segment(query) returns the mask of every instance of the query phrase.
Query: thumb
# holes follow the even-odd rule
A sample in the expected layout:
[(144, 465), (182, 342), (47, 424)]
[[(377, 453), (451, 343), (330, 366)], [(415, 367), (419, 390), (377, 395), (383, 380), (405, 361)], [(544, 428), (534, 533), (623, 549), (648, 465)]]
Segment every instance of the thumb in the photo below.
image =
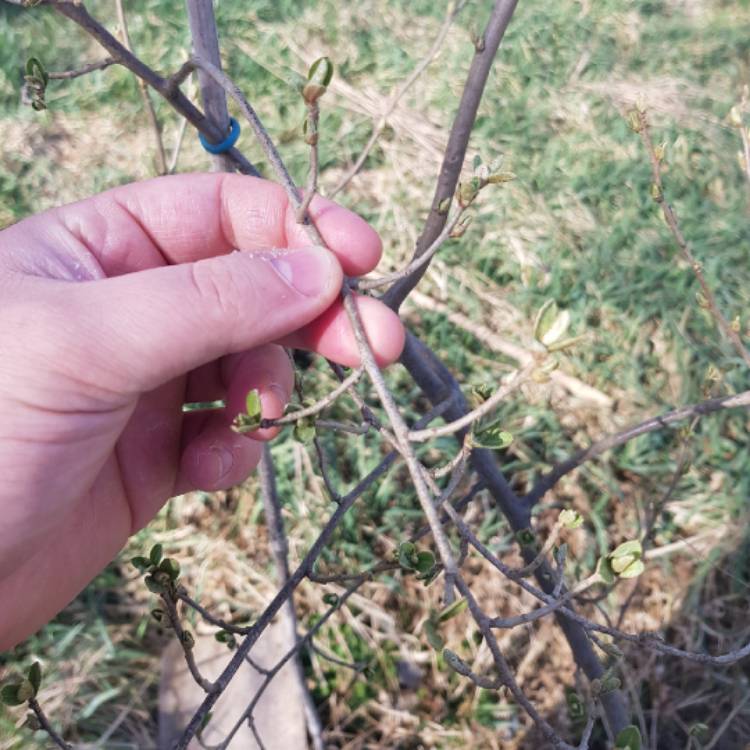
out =
[(334, 301), (341, 287), (344, 273), (334, 255), (320, 246), (258, 253), (239, 252), (189, 263), (142, 271), (103, 280), (77, 284), (76, 303), (85, 306), (81, 312), (87, 322), (86, 354), (105, 378), (113, 381), (100, 384), (120, 393), (139, 392), (150, 390), (209, 361), (281, 338), (316, 318)]

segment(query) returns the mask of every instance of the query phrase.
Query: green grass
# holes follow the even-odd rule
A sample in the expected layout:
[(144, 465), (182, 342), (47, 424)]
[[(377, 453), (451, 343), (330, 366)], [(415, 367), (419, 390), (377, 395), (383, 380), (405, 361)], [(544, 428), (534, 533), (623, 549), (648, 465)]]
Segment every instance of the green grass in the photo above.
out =
[[(493, 309), (468, 291), (460, 272), (467, 272), (520, 314), (520, 324), (497, 331), (508, 340), (528, 336), (535, 311), (551, 296), (572, 313), (572, 332), (589, 335), (565, 360), (564, 369), (618, 400), (612, 413), (603, 416), (590, 407), (550, 402), (542, 392), (509, 402), (501, 411), (517, 442), (501, 459), (520, 484), (594, 435), (705, 395), (711, 365), (722, 374), (716, 394), (747, 388), (747, 373), (696, 301), (697, 282), (679, 258), (649, 193), (650, 171), (639, 137), (628, 129), (621, 113), (641, 90), (649, 108), (655, 139), (667, 142), (666, 191), (728, 319), (739, 315), (746, 334), (750, 296), (748, 190), (737, 162), (738, 137), (723, 120), (738, 96), (750, 65), (749, 3), (721, 2), (675, 2), (601, 0), (591, 3), (520, 3), (488, 84), (470, 146), (488, 160), (501, 152), (519, 180), (480, 195), (474, 223), (463, 239), (441, 250), (443, 288), (428, 279), (422, 288), (491, 327)], [(46, 7), (27, 11), (0, 6), (0, 124), (8, 135), (0, 154), (0, 223), (152, 173), (152, 145), (134, 80), (116, 68), (49, 86), (49, 111), (39, 114), (18, 105), (23, 60), (37, 54), (51, 70), (62, 70), (103, 56), (93, 43)], [(429, 47), (443, 15), (433, 2), (392, 0), (348, 8), (331, 0), (219, 3), (217, 11), (227, 68), (257, 106), (298, 180), (304, 180), (308, 157), (300, 132), (304, 106), (284, 78), (290, 69), (305, 69), (295, 50), (320, 50), (332, 56), (340, 79), (371, 97), (372, 116)], [(439, 60), (405, 98), (402, 116), (392, 123), (342, 202), (355, 208), (382, 233), (390, 263), (404, 258), (428, 209), (439, 158), (424, 146), (424, 139), (444, 140), (471, 55), (467, 29), (483, 22), (489, 2), (472, 3), (460, 18)], [(33, 655), (47, 654), (52, 677), (64, 676), (77, 655), (102, 649), (106, 657), (92, 670), (60, 720), (76, 738), (91, 739), (99, 735), (124, 703), (135, 698), (128, 674), (154, 674), (152, 626), (145, 625), (146, 596), (118, 623), (116, 644), (106, 642), (113, 615), (107, 596), (116, 596), (126, 574), (116, 564), (51, 625), (0, 664), (27, 664)], [(674, 430), (644, 436), (583, 469), (557, 497), (587, 513), (593, 545), (578, 552), (581, 569), (590, 571), (598, 554), (636, 532), (636, 510), (665, 491), (674, 470), (681, 436)], [(718, 414), (701, 420), (690, 439), (691, 465), (679, 484), (679, 515), (663, 519), (660, 539), (666, 544), (710, 525), (744, 523), (749, 485), (746, 415)], [(395, 543), (421, 521), (417, 503), (401, 469), (374, 488), (342, 525), (322, 560), (328, 566), (366, 566), (383, 557), (383, 540)], [(499, 379), (511, 364), (440, 313), (411, 309), (406, 317), (467, 384)], [(176, 69), (189, 45), (179, 0), (142, 0), (130, 11), (130, 31), (136, 50), (161, 72)], [(370, 121), (345, 96), (323, 99), (321, 156), (323, 188), (332, 186), (369, 137)], [(293, 442), (284, 437), (274, 449), (292, 533), (304, 548), (330, 509), (300, 482)], [(348, 488), (383, 455), (378, 440), (330, 437), (324, 446), (338, 461), (335, 481)], [(505, 705), (485, 696), (473, 706), (477, 723), (495, 728), (509, 721)], [(411, 417), (425, 407), (399, 367), (389, 375)], [(497, 548), (510, 545), (503, 521), (487, 508), (480, 533)], [(240, 520), (216, 522), (217, 529), (231, 536), (263, 514), (251, 498)], [(147, 546), (155, 533), (172, 534), (179, 524), (178, 509), (141, 534), (133, 547)], [(206, 169), (207, 160), (189, 131), (180, 169)], [(156, 106), (169, 144), (177, 127), (176, 115), (160, 100)], [(0, 738), (17, 736), (14, 714), (0, 713)], [(263, 157), (246, 130), (240, 146), (262, 169)], [(90, 2), (91, 13), (114, 23), (109, 2)], [(374, 696), (361, 687), (348, 698), (352, 709)], [(76, 629), (67, 654), (53, 652)], [(712, 570), (711, 561), (695, 568), (701, 581)], [(388, 659), (379, 671), (378, 684), (388, 684)], [(315, 686), (321, 698), (336, 687), (325, 682)], [(387, 586), (403, 595), (402, 579), (394, 577)], [(453, 447), (447, 439), (436, 446), (445, 458)], [(434, 447), (423, 449), (435, 463), (441, 457)], [(352, 639), (348, 649), (360, 656), (362, 644)], [(314, 393), (318, 369), (305, 380)], [(112, 700), (90, 708), (101, 694)], [(204, 508), (219, 501), (204, 497)]]

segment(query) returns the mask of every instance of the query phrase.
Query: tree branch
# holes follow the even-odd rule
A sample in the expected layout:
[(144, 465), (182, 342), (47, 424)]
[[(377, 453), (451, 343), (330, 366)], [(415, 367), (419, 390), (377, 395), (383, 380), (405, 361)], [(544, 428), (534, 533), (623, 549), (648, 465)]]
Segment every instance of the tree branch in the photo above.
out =
[(651, 165), (653, 178), (652, 197), (660, 205), (665, 220), (674, 238), (682, 257), (690, 266), (700, 285), (705, 301), (705, 305), (722, 333), (730, 341), (741, 358), (750, 366), (750, 352), (744, 345), (738, 333), (724, 316), (719, 307), (715, 297), (703, 274), (701, 263), (695, 259), (689, 246), (683, 235), (673, 208), (665, 198), (661, 170), (661, 157), (656, 153), (645, 111), (636, 106), (637, 127), (647, 151)]
[[(137, 83), (144, 106), (148, 114), (155, 140), (157, 151), (158, 173), (162, 175), (167, 174), (167, 167), (166, 156), (162, 137), (161, 126), (157, 117), (153, 103), (147, 85), (144, 80), (140, 78), (136, 78)], [(115, 0), (118, 18), (125, 47), (132, 52), (132, 46), (128, 30), (127, 20), (125, 14), (123, 4), (123, 0)]]
[[(178, 90), (172, 88), (168, 79), (161, 76), (135, 56), (97, 21), (89, 14), (83, 2), (65, 2), (53, 4), (56, 11), (73, 21), (101, 44), (119, 64), (123, 65), (164, 97), (173, 108), (213, 142), (220, 142), (227, 134), (222, 132)], [(257, 170), (236, 148), (232, 148), (228, 154), (242, 173), (256, 176), (260, 176)]]
[[(482, 96), (496, 53), (517, 5), (518, 0), (496, 0), (488, 23), (483, 34), (483, 44), (475, 44), (475, 53), (449, 137), (429, 215), (424, 228), (417, 242), (415, 257), (421, 256), (439, 236), (446, 222), (446, 214), (441, 207), (452, 200), (462, 168), (468, 143)], [(428, 267), (424, 265), (417, 269), (409, 276), (399, 281), (383, 295), (383, 299), (392, 310), (397, 310), (409, 293), (416, 285)]]
[[(213, 7), (213, 0), (185, 0), (191, 34), (194, 54), (210, 62), (221, 70), (221, 60), (217, 30)], [(207, 119), (213, 123), (219, 132), (225, 134), (218, 140), (223, 140), (230, 127), (230, 123), (225, 92), (211, 77), (199, 69), (198, 77), (204, 111)], [(234, 164), (231, 158), (222, 154), (212, 155), (213, 171), (222, 172), (234, 172)]]
[[(272, 555), (279, 585), (284, 586), (289, 580), (288, 547), (276, 484), (274, 466), (269, 445), (264, 444), (259, 469), (262, 498), (269, 536)], [(303, 668), (297, 654), (293, 661), (293, 667), (305, 713), (307, 726), (314, 750), (323, 750), (322, 727), (316, 708), (306, 684)], [(297, 619), (293, 598), (290, 594), (286, 604), (285, 613), (291, 643), (299, 644), (299, 639), (297, 632)]]
[(562, 477), (576, 469), (587, 461), (600, 455), (641, 435), (661, 429), (694, 416), (702, 416), (725, 409), (750, 406), (750, 389), (737, 395), (716, 398), (679, 408), (660, 416), (652, 417), (638, 424), (631, 426), (620, 432), (608, 436), (577, 452), (564, 461), (558, 464), (546, 474), (541, 477), (525, 497), (524, 502), (529, 508), (533, 507), (543, 496), (548, 491), (553, 488)]
[(360, 170), (378, 139), (387, 125), (388, 119), (399, 102), (439, 53), (450, 29), (455, 19), (466, 4), (468, 0), (463, 0), (449, 7), (446, 17), (434, 42), (427, 54), (415, 67), (409, 75), (390, 96), (378, 121), (373, 130), (369, 140), (355, 162), (327, 197), (333, 199), (335, 195), (347, 186)]

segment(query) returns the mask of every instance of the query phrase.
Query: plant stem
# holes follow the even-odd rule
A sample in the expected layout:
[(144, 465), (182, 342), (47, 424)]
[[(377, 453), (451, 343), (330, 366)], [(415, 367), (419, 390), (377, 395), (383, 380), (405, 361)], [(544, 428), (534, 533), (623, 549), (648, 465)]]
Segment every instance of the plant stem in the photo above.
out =
[[(218, 36), (212, 0), (186, 0), (186, 5), (194, 54), (221, 69), (221, 60)], [(218, 131), (225, 134), (229, 131), (230, 123), (225, 92), (211, 77), (199, 69), (198, 74), (199, 84), (205, 115), (216, 127)], [(234, 172), (234, 164), (231, 158), (223, 154), (212, 155), (213, 172)]]
[[(495, 0), (491, 16), (483, 34), (483, 45), (475, 45), (475, 53), (448, 140), (430, 211), (424, 228), (417, 242), (415, 257), (422, 255), (440, 235), (446, 221), (446, 215), (440, 207), (452, 200), (462, 168), (468, 143), (489, 73), (499, 46), (515, 10), (518, 0)], [(402, 279), (386, 292), (383, 298), (392, 310), (397, 310), (409, 293), (416, 285), (428, 267), (424, 264), (406, 278)]]
[(428, 52), (396, 90), (390, 96), (375, 126), (367, 143), (355, 162), (341, 179), (334, 189), (330, 192), (329, 197), (334, 198), (336, 194), (347, 186), (360, 170), (378, 139), (387, 125), (388, 119), (402, 98), (437, 56), (455, 19), (467, 3), (467, 0), (463, 0), (449, 6), (448, 11), (438, 34)]
[[(289, 580), (288, 547), (276, 484), (274, 466), (269, 445), (264, 444), (259, 469), (261, 493), (269, 536), (272, 555), (279, 585), (283, 587)], [(293, 668), (305, 714), (308, 731), (313, 745), (313, 750), (323, 750), (322, 727), (314, 702), (307, 687), (303, 668), (297, 653), (293, 659)], [(291, 643), (300, 644), (297, 632), (297, 619), (293, 596), (289, 596), (285, 609), (285, 617)]]
[[(89, 13), (81, 0), (74, 2), (57, 2), (51, 3), (57, 12), (73, 21), (83, 29), (106, 49), (114, 59), (144, 81), (166, 99), (171, 106), (213, 142), (220, 142), (226, 134), (221, 131), (177, 89), (171, 86), (170, 79), (161, 76), (135, 56), (97, 21)], [(228, 153), (242, 173), (260, 176), (257, 169), (234, 147)]]
[(661, 160), (656, 154), (646, 114), (642, 109), (638, 108), (636, 110), (640, 125), (639, 131), (649, 156), (654, 183), (653, 198), (660, 205), (665, 220), (674, 238), (682, 257), (690, 266), (699, 283), (709, 311), (720, 330), (732, 344), (739, 355), (750, 368), (750, 352), (744, 345), (739, 335), (725, 317), (719, 308), (714, 294), (707, 282), (702, 270), (702, 264), (696, 260), (681, 230), (675, 213), (671, 205), (665, 198), (661, 170)]
[(36, 698), (31, 698), (28, 702), (29, 707), (36, 717), (42, 729), (47, 733), (50, 738), (57, 746), (63, 750), (72, 750), (72, 746), (64, 741), (54, 729), (47, 718)]
[[(157, 155), (158, 173), (162, 175), (167, 174), (167, 165), (165, 151), (160, 124), (147, 85), (143, 79), (137, 77), (136, 79), (144, 106), (148, 115), (154, 136), (157, 150)], [(124, 46), (132, 53), (132, 46), (128, 30), (127, 20), (125, 14), (123, 4), (123, 0), (115, 0), (118, 18), (123, 39)]]
[(660, 416), (656, 416), (631, 426), (620, 432), (608, 436), (575, 453), (564, 461), (558, 464), (546, 474), (541, 477), (523, 500), (529, 508), (536, 504), (546, 492), (553, 488), (562, 477), (576, 469), (584, 463), (617, 446), (622, 445), (641, 435), (661, 429), (694, 416), (701, 416), (726, 409), (750, 406), (750, 390), (735, 395), (716, 398), (679, 408)]

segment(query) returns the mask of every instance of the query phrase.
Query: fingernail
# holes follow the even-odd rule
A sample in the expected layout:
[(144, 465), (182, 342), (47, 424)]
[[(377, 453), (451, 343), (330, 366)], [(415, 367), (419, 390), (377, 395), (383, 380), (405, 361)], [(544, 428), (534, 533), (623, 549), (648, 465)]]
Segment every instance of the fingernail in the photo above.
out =
[(292, 287), (301, 294), (309, 297), (318, 295), (326, 290), (332, 278), (332, 265), (331, 258), (325, 250), (317, 248), (306, 248), (302, 249), (293, 249), (273, 255), (270, 260), (271, 264), (280, 276)]
[(232, 452), (226, 448), (222, 447), (214, 447), (198, 456), (197, 462), (199, 467), (199, 471), (209, 483), (218, 483), (231, 471), (234, 461), (234, 457)]

